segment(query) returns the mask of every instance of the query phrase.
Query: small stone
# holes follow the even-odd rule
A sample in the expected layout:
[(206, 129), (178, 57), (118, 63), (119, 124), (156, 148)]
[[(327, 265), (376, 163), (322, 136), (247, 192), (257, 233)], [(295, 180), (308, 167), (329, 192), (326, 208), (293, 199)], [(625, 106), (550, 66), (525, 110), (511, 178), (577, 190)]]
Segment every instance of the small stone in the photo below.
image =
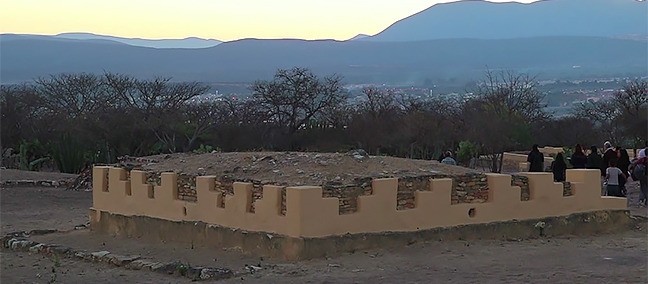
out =
[(33, 246), (39, 243), (32, 241), (26, 241), (21, 244), (21, 249), (28, 249)]
[(197, 281), (201, 279), (200, 277), (203, 267), (187, 267), (184, 277), (185, 276), (193, 281)]
[(185, 265), (178, 261), (173, 261), (175, 262), (171, 262), (164, 264), (160, 263), (159, 265), (152, 266), (152, 271), (162, 273), (168, 274), (170, 275), (176, 273), (180, 268), (184, 266)]
[(156, 262), (153, 262), (141, 259), (138, 259), (128, 264), (127, 267), (132, 268), (130, 269), (138, 270), (146, 268), (151, 269), (152, 266), (156, 264)]
[(74, 256), (81, 259), (89, 259), (91, 258), (91, 254), (86, 253), (88, 252), (82, 251), (76, 251), (78, 252), (74, 253)]
[(91, 253), (91, 256), (96, 259), (102, 258), (110, 254), (110, 252), (106, 251), (97, 251), (99, 252), (95, 252)]
[(223, 268), (203, 268), (200, 273), (200, 279), (203, 280), (211, 279), (212, 280), (219, 280), (229, 278), (233, 276), (233, 272), (229, 269)]
[(72, 248), (63, 246), (54, 245), (47, 248), (47, 251), (54, 254), (62, 255), (67, 253), (70, 251), (72, 251)]
[(156, 262), (152, 262), (145, 265), (144, 264), (144, 268), (147, 268), (151, 270), (152, 271), (156, 271), (165, 266), (165, 264), (164, 263)]
[(139, 259), (142, 256), (136, 255), (131, 255), (127, 256), (119, 255), (113, 255), (111, 259), (110, 258), (110, 263), (111, 263), (118, 266), (123, 266), (129, 263)]
[(44, 244), (38, 244), (36, 245), (35, 245), (29, 248), (29, 252), (34, 253), (38, 253), (42, 251), (43, 250)]

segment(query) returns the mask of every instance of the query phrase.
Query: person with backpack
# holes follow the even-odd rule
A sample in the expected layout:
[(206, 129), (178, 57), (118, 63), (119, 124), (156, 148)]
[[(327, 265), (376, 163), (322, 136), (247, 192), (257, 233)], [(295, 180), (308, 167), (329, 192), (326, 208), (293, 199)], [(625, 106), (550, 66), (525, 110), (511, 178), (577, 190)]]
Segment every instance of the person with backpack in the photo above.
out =
[(528, 154), (527, 161), (528, 163), (529, 161), (529, 172), (544, 172), (544, 158), (543, 154), (539, 151), (537, 143), (532, 146), (532, 151)]
[(648, 205), (648, 199), (647, 201), (648, 193), (648, 176), (647, 172), (648, 162), (648, 157), (645, 156), (634, 160), (630, 167), (631, 171), (630, 172), (633, 180), (638, 180), (640, 184), (640, 196), (639, 200), (640, 204), (644, 206)]

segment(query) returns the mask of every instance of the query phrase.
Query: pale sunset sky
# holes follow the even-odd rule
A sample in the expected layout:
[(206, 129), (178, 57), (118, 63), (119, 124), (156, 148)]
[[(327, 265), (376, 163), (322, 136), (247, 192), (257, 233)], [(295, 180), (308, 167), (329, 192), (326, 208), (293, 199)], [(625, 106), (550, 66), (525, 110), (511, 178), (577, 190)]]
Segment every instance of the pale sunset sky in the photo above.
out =
[[(0, 0), (0, 33), (15, 33), (52, 35), (67, 32), (87, 32), (113, 36), (151, 39), (196, 37), (217, 39), (226, 41), (244, 38), (277, 38), (332, 39), (344, 40), (361, 33), (372, 35), (381, 31), (398, 20), (425, 9), (434, 4), (444, 2), (454, 2), (450, 0), (270, 0), (105, 0), (101, 1), (87, 0)], [(509, 0), (491, 0), (491, 2), (512, 2)], [(531, 3), (535, 0), (521, 0), (516, 2)]]

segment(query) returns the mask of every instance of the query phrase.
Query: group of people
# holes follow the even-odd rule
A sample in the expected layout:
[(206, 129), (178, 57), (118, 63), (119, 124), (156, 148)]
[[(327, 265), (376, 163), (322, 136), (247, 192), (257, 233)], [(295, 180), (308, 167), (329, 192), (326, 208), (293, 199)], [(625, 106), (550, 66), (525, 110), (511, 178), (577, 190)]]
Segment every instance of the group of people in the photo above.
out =
[[(648, 184), (647, 177), (648, 159), (646, 156), (648, 149), (648, 141), (646, 141), (644, 148), (639, 150), (635, 158), (631, 160), (627, 150), (622, 147), (613, 147), (609, 141), (606, 141), (603, 146), (603, 152), (599, 155), (599, 149), (592, 144), (587, 155), (580, 144), (576, 145), (573, 153), (569, 158), (569, 163), (573, 169), (599, 169), (604, 182), (601, 194), (610, 196), (625, 197), (627, 193), (625, 185), (631, 179), (634, 181), (639, 181), (640, 189), (640, 203), (644, 206), (648, 205)], [(529, 163), (529, 172), (545, 172), (543, 153), (539, 151), (539, 145), (532, 145), (532, 149), (526, 158)], [(567, 161), (562, 153), (558, 153), (551, 165), (551, 169), (554, 181), (559, 182), (564, 182), (566, 178)], [(438, 158), (439, 162), (450, 165), (457, 165), (456, 160), (454, 159), (451, 151), (447, 151)]]
[[(644, 148), (640, 150), (634, 159), (630, 160), (627, 150), (621, 147), (613, 147), (610, 142), (604, 142), (602, 156), (596, 146), (591, 146), (589, 154), (585, 154), (584, 150), (580, 144), (576, 145), (573, 153), (569, 159), (569, 162), (574, 169), (599, 169), (604, 180), (604, 190), (603, 194), (610, 196), (625, 197), (627, 192), (625, 186), (630, 179), (639, 181), (640, 185), (640, 202), (643, 206), (647, 206), (648, 187), (646, 171), (648, 159), (645, 154), (648, 149), (648, 141)], [(539, 150), (537, 145), (533, 145), (532, 149), (527, 158), (530, 172), (544, 172), (544, 156)], [(554, 181), (559, 182), (565, 181), (566, 170), (568, 166), (562, 153), (558, 153), (551, 165), (551, 170), (554, 177)]]
[(604, 152), (602, 157), (603, 163), (601, 174), (604, 178), (605, 184), (606, 194), (610, 196), (626, 196), (626, 190), (625, 185), (630, 179), (639, 181), (640, 185), (640, 203), (644, 206), (648, 205), (648, 187), (646, 169), (648, 165), (648, 158), (645, 156), (648, 149), (648, 141), (645, 147), (638, 152), (636, 158), (631, 161), (626, 150), (620, 147), (613, 148), (610, 142), (605, 142), (604, 147)]

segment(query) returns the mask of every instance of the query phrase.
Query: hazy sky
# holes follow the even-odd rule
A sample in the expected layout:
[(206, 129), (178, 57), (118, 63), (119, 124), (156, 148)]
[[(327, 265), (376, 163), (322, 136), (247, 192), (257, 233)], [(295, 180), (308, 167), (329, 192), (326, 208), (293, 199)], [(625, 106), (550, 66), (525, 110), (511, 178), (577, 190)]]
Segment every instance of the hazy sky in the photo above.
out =
[[(360, 33), (375, 34), (386, 28), (395, 21), (420, 11), (436, 3), (453, 1), (449, 0), (104, 0), (100, 1), (88, 0), (0, 0), (0, 33), (58, 34), (64, 32), (87, 32), (125, 37), (156, 38), (183, 38), (191, 36), (224, 40), (231, 40), (243, 38), (259, 38), (348, 39)], [(493, 0), (490, 2), (510, 2), (510, 0)], [(535, 0), (519, 0), (526, 4)]]

